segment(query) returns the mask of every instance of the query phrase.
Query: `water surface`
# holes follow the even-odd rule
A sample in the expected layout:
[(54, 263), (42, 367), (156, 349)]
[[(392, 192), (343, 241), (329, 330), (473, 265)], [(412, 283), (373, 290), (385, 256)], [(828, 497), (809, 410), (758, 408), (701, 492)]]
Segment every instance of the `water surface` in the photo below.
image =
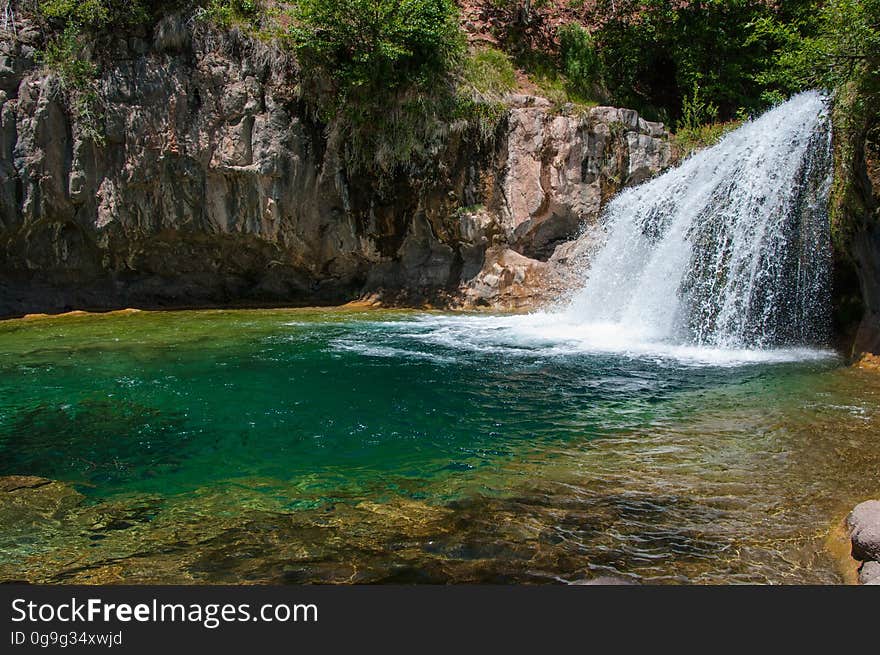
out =
[(877, 438), (880, 384), (872, 374), (846, 368), (830, 352), (802, 349), (763, 351), (708, 349), (647, 342), (605, 325), (573, 325), (552, 314), (526, 317), (354, 310), (271, 310), (141, 313), (0, 323), (0, 475), (35, 475), (65, 481), (85, 497), (74, 509), (24, 525), (8, 519), (0, 537), (0, 578), (55, 582), (558, 582), (611, 573), (651, 582), (838, 582), (841, 577), (824, 541), (833, 523), (854, 503), (880, 491), (880, 443)]

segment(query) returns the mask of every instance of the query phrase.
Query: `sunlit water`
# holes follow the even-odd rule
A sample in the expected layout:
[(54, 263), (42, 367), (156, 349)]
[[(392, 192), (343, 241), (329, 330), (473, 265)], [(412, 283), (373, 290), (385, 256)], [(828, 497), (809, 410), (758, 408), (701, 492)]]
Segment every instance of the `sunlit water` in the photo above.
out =
[(71, 483), (86, 499), (65, 513), (21, 524), (0, 512), (0, 578), (58, 582), (559, 582), (612, 573), (652, 582), (835, 582), (841, 579), (824, 542), (830, 528), (852, 504), (880, 491), (880, 441), (877, 428), (880, 388), (876, 375), (842, 368), (833, 353), (820, 350), (725, 350), (655, 343), (612, 326), (581, 326), (560, 315), (509, 316), (334, 310), (190, 312), (71, 317), (0, 323), (0, 475), (38, 475)]

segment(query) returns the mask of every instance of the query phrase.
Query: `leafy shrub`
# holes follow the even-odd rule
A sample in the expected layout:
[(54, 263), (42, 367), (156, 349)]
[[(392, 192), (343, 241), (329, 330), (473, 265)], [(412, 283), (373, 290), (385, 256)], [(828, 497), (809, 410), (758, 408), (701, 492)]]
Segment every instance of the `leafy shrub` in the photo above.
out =
[(70, 24), (63, 32), (48, 41), (44, 50), (38, 53), (38, 58), (41, 64), (59, 75), (63, 86), (68, 90), (74, 91), (84, 89), (90, 84), (97, 72), (97, 67), (89, 60), (81, 56), (83, 46), (79, 31)]
[(572, 95), (582, 98), (595, 98), (602, 95), (602, 64), (593, 39), (589, 32), (584, 29), (579, 25), (573, 23), (562, 26), (558, 33), (560, 45), (561, 66), (564, 73), (569, 91)]
[(692, 95), (684, 98), (682, 103), (681, 118), (678, 124), (679, 130), (684, 129), (693, 131), (704, 125), (711, 123), (717, 119), (718, 115), (718, 107), (710, 101), (705, 100), (701, 94), (701, 88), (698, 82), (694, 81)]
[(452, 73), (462, 59), (464, 48), (458, 25), (458, 9), (452, 0), (300, 0), (291, 11), (290, 41), (301, 65), (306, 99), (315, 107), (320, 118), (331, 124), (333, 134), (345, 147), (347, 164), (354, 168), (365, 167), (385, 173), (428, 154), (449, 126), (443, 124), (461, 112), (465, 105), (455, 94)]
[(266, 13), (266, 9), (260, 0), (208, 0), (201, 17), (227, 29), (234, 26), (253, 26), (259, 23)]
[(330, 83), (330, 93), (319, 99), (325, 108), (337, 108), (352, 100), (369, 103), (371, 97), (385, 97), (390, 92), (413, 86), (427, 87), (441, 78), (459, 61), (463, 50), (457, 19), (457, 8), (453, 0), (409, 0), (403, 3), (396, 0), (300, 0), (292, 11), (294, 23), (290, 31), (292, 43), (304, 70), (319, 77), (318, 87)]
[(139, 0), (40, 0), (38, 7), (41, 16), (51, 23), (59, 24), (65, 28), (72, 26), (79, 30), (88, 29), (99, 29), (114, 25), (131, 25), (146, 21), (150, 14), (144, 3)]
[(716, 144), (722, 137), (742, 124), (742, 120), (734, 120), (726, 122), (701, 124), (693, 127), (682, 127), (675, 133), (673, 143), (678, 152), (680, 157), (685, 158), (702, 149)]

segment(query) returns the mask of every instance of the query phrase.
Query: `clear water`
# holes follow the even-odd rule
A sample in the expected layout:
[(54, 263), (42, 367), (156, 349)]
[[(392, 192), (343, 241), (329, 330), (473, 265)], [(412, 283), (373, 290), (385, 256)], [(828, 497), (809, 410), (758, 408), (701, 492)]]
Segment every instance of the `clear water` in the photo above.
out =
[(70, 511), (19, 524), (7, 518), (0, 539), (0, 578), (58, 582), (300, 582), (305, 581), (552, 582), (611, 572), (655, 582), (834, 582), (841, 578), (823, 542), (832, 524), (852, 503), (880, 490), (880, 445), (876, 428), (880, 397), (876, 376), (840, 367), (836, 356), (824, 350), (731, 350), (652, 344), (608, 328), (571, 325), (553, 315), (513, 316), (334, 310), (276, 310), (145, 313), (0, 322), (0, 475), (38, 475), (71, 483), (86, 498)]

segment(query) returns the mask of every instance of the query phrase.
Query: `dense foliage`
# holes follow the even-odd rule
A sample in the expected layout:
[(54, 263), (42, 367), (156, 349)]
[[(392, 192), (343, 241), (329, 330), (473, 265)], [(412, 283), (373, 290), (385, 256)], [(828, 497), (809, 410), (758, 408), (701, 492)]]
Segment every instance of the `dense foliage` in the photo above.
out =
[(258, 24), (266, 12), (264, 4), (259, 0), (208, 0), (204, 5), (202, 16), (223, 27), (246, 26)]
[(337, 137), (344, 146), (349, 164), (388, 172), (427, 153), (445, 127), (441, 123), (453, 121), (465, 109), (452, 83), (464, 60), (464, 44), (459, 27), (457, 5), (451, 0), (299, 0), (290, 11), (292, 23), (288, 33), (290, 42), (301, 66), (306, 98), (314, 104), (322, 120), (331, 123)]
[(584, 99), (601, 97), (606, 94), (602, 87), (604, 82), (601, 70), (602, 63), (594, 39), (590, 33), (580, 25), (572, 23), (561, 27), (559, 32), (561, 68), (566, 78), (569, 93), (576, 98)]
[[(835, 124), (837, 141), (836, 178), (832, 201), (832, 232), (840, 252), (849, 252), (848, 243), (854, 233), (880, 220), (876, 210), (876, 199), (880, 191), (880, 78), (880, 0), (828, 0), (818, 14), (822, 27), (815, 35), (780, 54), (780, 68), (806, 85), (819, 85), (836, 90)], [(870, 185), (864, 186), (864, 172), (872, 177), (874, 201), (870, 197)]]
[(776, 67), (778, 50), (814, 29), (815, 0), (792, 0), (782, 3), (770, 3), (763, 0), (708, 0), (685, 2), (673, 0), (617, 0), (613, 2), (599, 2), (595, 20), (598, 25), (592, 34), (600, 65), (591, 64), (615, 102), (640, 109), (648, 115), (675, 123), (683, 118), (684, 101), (699, 87), (701, 95), (717, 108), (720, 120), (758, 111), (796, 90), (797, 86), (792, 79), (768, 73)]
[[(650, 118), (664, 120), (676, 129), (691, 147), (711, 141), (731, 126), (804, 88), (850, 89), (847, 115), (869, 132), (876, 132), (880, 72), (880, 0), (601, 0), (581, 7), (582, 21), (562, 25), (556, 33), (558, 52), (536, 51), (521, 44), (501, 43), (501, 48), (481, 47), (467, 53), (454, 0), (299, 0), (279, 3), (268, 0), (203, 0), (164, 3), (153, 0), (28, 0), (46, 26), (48, 37), (40, 59), (57, 73), (85, 117), (96, 112), (91, 84), (98, 70), (87, 55), (90, 41), (105, 32), (137, 28), (173, 7), (184, 7), (221, 28), (242, 27), (259, 36), (280, 37), (300, 62), (303, 96), (323, 122), (331, 124), (350, 148), (375, 158), (384, 169), (420, 150), (426, 152), (441, 122), (466, 117), (497, 118), (498, 110), (491, 103), (519, 85), (515, 66), (531, 73), (538, 90), (556, 103), (607, 103), (632, 107)], [(519, 2), (505, 2), (512, 20), (523, 20)], [(531, 2), (529, 12), (540, 11), (541, 3)]]
[(374, 98), (413, 85), (425, 87), (437, 81), (461, 59), (462, 43), (459, 35), (457, 7), (451, 0), (299, 0), (292, 10), (294, 22), (289, 34), (303, 69), (330, 82), (330, 94), (322, 99), (326, 106), (335, 108), (352, 101), (372, 102)]

